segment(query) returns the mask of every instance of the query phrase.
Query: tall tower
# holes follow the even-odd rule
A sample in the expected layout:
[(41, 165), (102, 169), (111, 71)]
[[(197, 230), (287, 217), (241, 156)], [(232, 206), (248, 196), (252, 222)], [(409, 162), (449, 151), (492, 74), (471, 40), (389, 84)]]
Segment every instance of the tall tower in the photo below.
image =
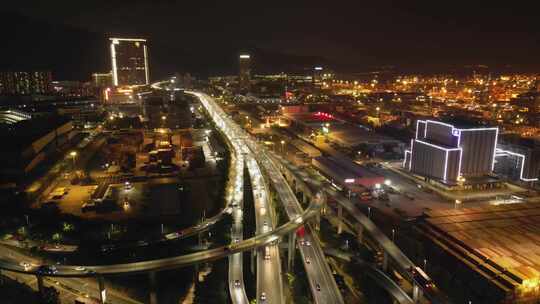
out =
[(239, 86), (240, 90), (244, 92), (248, 92), (250, 88), (251, 72), (251, 56), (248, 54), (244, 53), (239, 55)]
[(110, 45), (112, 69), (113, 83), (114, 86), (138, 85), (145, 85), (149, 84), (149, 77), (148, 54), (146, 39), (114, 38), (110, 38), (111, 43)]

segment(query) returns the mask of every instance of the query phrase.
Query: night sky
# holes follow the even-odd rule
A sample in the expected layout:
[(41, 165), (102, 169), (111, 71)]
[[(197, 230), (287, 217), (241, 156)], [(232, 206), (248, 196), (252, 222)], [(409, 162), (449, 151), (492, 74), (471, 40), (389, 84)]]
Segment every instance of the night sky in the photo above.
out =
[(236, 73), (236, 56), (241, 49), (253, 52), (259, 72), (297, 71), (317, 63), (342, 71), (368, 71), (384, 66), (393, 66), (404, 71), (444, 71), (451, 67), (473, 64), (485, 64), (495, 69), (510, 65), (525, 71), (540, 71), (540, 24), (537, 8), (520, 1), (505, 1), (506, 6), (493, 1), (325, 1), (321, 4), (311, 1), (132, 1), (12, 1), (6, 0), (0, 13), (2, 40), (0, 69), (47, 68), (52, 70), (56, 79), (87, 79), (92, 72), (110, 70), (106, 37), (111, 36), (128, 36), (149, 38), (152, 78), (160, 78), (176, 71), (194, 73), (201, 76), (216, 74)]

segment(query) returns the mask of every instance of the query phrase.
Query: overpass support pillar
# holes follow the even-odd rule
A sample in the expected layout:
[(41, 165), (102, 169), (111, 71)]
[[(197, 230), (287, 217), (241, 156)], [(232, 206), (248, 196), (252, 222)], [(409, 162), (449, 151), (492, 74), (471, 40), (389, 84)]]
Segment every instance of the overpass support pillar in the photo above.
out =
[(156, 272), (154, 271), (152, 271), (148, 273), (149, 277), (150, 291), (149, 297), (150, 295), (150, 304), (157, 304), (158, 302), (156, 290), (157, 285), (156, 276)]
[(288, 261), (287, 268), (289, 272), (292, 272), (293, 270), (294, 265), (295, 249), (296, 238), (296, 234), (295, 232), (291, 232), (289, 235), (288, 240)]
[(384, 272), (387, 272), (388, 268), (388, 254), (385, 250), (384, 252), (383, 257), (382, 267)]
[(250, 269), (252, 274), (255, 274), (255, 260), (257, 252), (257, 249), (253, 249), (250, 254), (250, 261), (251, 259), (250, 265)]
[(97, 278), (98, 282), (99, 294), (100, 302), (101, 304), (105, 304), (107, 299), (106, 291), (105, 287), (104, 280), (103, 276), (98, 276)]
[(361, 243), (362, 243), (363, 239), (363, 231), (364, 229), (362, 225), (358, 223), (356, 227), (357, 239), (358, 242)]
[(340, 205), (338, 205), (338, 229), (337, 233), (340, 234), (342, 233), (343, 227), (343, 207)]
[(195, 264), (194, 267), (194, 281), (197, 282), (198, 282), (199, 268), (199, 264)]
[(37, 280), (37, 284), (39, 296), (40, 296), (42, 300), (44, 297), (44, 288), (43, 277), (40, 275), (36, 275)]
[(418, 286), (419, 285), (414, 284), (413, 289), (413, 302), (415, 303), (419, 303), (419, 301), (422, 296), (422, 292)]

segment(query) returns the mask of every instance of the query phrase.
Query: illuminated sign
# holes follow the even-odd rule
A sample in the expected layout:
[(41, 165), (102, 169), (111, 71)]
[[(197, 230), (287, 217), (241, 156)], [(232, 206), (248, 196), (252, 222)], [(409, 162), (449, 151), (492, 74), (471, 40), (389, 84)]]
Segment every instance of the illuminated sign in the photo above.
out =
[(355, 182), (355, 179), (352, 178), (348, 178), (343, 181), (346, 183), (350, 183), (348, 184), (353, 183)]
[(239, 56), (241, 59), (248, 59), (251, 57), (249, 56), (251, 55), (243, 54)]

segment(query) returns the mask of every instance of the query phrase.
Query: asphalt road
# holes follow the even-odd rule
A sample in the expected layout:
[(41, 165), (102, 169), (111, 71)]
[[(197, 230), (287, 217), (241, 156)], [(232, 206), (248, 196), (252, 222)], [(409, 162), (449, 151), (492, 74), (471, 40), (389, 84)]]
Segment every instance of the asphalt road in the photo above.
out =
[[(361, 224), (367, 234), (371, 236), (388, 255), (403, 277), (412, 282), (416, 281), (411, 275), (409, 269), (416, 266), (382, 231), (349, 200), (340, 193), (335, 190), (329, 183), (325, 182), (321, 183), (316, 176), (307, 176), (304, 171), (304, 180), (309, 183), (313, 183), (315, 187), (321, 188), (339, 204), (343, 206), (356, 221)], [(426, 288), (421, 284), (417, 284), (423, 292), (425, 297), (433, 303), (449, 303), (449, 301), (436, 287)], [(279, 158), (281, 164), (294, 172), (297, 168), (284, 159)]]
[[(271, 244), (257, 249), (257, 298), (259, 302), (266, 303), (274, 303), (279, 304), (284, 302), (281, 267), (278, 244)], [(268, 201), (269, 197), (267, 188), (258, 165), (254, 158), (248, 157), (248, 169), (250, 172), (251, 182), (253, 186), (253, 191), (255, 206), (255, 215), (257, 230), (257, 234), (274, 230), (274, 224), (270, 207)], [(261, 300), (266, 297), (266, 300)], [(264, 298), (262, 295), (264, 292)]]
[[(229, 189), (232, 190), (231, 201), (234, 201), (234, 205), (232, 213), (233, 221), (231, 229), (231, 240), (232, 244), (243, 239), (243, 200), (237, 195), (233, 195), (240, 192), (237, 189), (244, 191), (243, 185), (244, 181), (244, 156), (239, 151), (235, 151), (234, 167), (234, 189)], [(249, 302), (245, 290), (243, 274), (243, 253), (237, 253), (229, 256), (229, 290), (233, 304), (248, 304)]]
[[(92, 278), (44, 278), (44, 286), (54, 286), (60, 293), (61, 303), (67, 303), (72, 304), (76, 298), (87, 298), (94, 301), (99, 301), (99, 292), (97, 280)], [(7, 247), (1, 245), (0, 250), (0, 258), (4, 261), (19, 264), (23, 262), (35, 265), (39, 265), (41, 261), (35, 258), (29, 256)], [(108, 302), (122, 304), (142, 304), (142, 302), (132, 299), (127, 295), (111, 288), (107, 288)], [(37, 280), (36, 276), (13, 272), (4, 272), (2, 273), (20, 282), (24, 282), (31, 287), (37, 290)]]
[[(302, 257), (315, 303), (344, 303), (342, 296), (332, 274), (318, 240), (311, 231), (310, 225), (305, 225), (305, 233), (303, 239), (297, 239), (297, 244)], [(262, 158), (261, 162), (273, 183), (283, 204), (286, 212), (290, 220), (296, 218), (302, 209), (294, 193), (271, 158), (264, 151), (259, 150), (258, 156)], [(311, 245), (304, 245), (309, 243)]]

